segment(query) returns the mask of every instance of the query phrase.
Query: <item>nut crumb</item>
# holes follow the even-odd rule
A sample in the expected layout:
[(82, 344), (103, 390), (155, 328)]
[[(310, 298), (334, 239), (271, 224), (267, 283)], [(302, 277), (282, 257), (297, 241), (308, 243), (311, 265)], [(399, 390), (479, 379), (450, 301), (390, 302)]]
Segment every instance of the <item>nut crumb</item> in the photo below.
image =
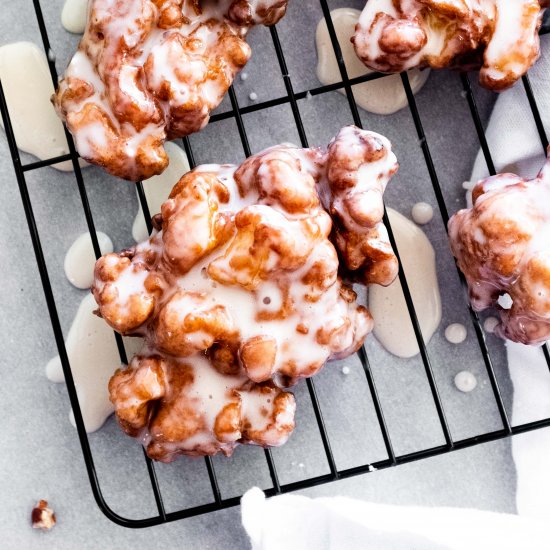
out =
[(56, 517), (54, 511), (48, 507), (48, 502), (45, 500), (40, 500), (33, 509), (31, 515), (32, 527), (35, 529), (49, 530), (53, 528), (56, 523)]

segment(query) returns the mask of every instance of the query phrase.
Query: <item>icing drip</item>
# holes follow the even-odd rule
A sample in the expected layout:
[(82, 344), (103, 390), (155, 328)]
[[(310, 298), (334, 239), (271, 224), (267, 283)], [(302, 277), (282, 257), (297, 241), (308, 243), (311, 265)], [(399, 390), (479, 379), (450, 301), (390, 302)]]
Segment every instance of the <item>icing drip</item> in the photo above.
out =
[[(166, 199), (175, 183), (177, 182), (181, 175), (189, 170), (189, 164), (185, 153), (182, 148), (168, 141), (164, 146), (170, 160), (169, 166), (162, 174), (155, 176), (143, 181), (143, 187), (150, 214), (152, 216), (159, 212), (162, 204)], [(149, 236), (138, 195), (138, 211), (134, 220), (132, 228), (132, 236), (137, 243), (146, 240)]]
[[(34, 44), (29, 42), (19, 42), (0, 46), (0, 76), (18, 149), (36, 156), (41, 161), (67, 154), (69, 151), (62, 123), (57, 117), (50, 100), (54, 90), (45, 53)], [(69, 171), (74, 168), (71, 160), (52, 165), (53, 168), (63, 171)], [(0, 116), (0, 124), (3, 128), (3, 121)]]
[[(392, 209), (388, 209), (388, 214), (414, 304), (416, 313), (425, 343), (428, 343), (441, 322), (441, 300), (437, 278), (434, 249), (423, 231), (408, 219)], [(397, 278), (388, 288), (374, 286), (369, 289), (368, 300), (369, 308), (375, 321), (374, 335), (387, 351), (399, 357), (408, 358), (415, 356), (420, 352), (408, 311), (400, 282)]]
[(66, 0), (61, 15), (61, 21), (64, 28), (68, 31), (75, 34), (80, 34), (84, 32), (86, 24), (87, 10), (88, 0)]
[[(77, 391), (86, 431), (90, 433), (99, 429), (114, 410), (113, 406), (109, 399), (109, 394), (107, 386), (109, 379), (120, 365), (120, 358), (112, 329), (93, 313), (98, 307), (92, 295), (88, 294), (81, 302), (70, 328), (65, 344), (73, 377)], [(53, 382), (60, 383), (65, 381), (59, 356), (55, 356), (46, 366), (46, 376)], [(142, 340), (138, 338), (123, 338), (126, 351), (129, 358), (142, 347)], [(70, 419), (74, 425), (74, 418), (71, 411)]]
[[(76, 287), (82, 289), (86, 289), (91, 287), (93, 283), (93, 272), (96, 259), (93, 248), (91, 238), (89, 233), (84, 233), (75, 240), (67, 252), (64, 263), (64, 269), (68, 280)], [(102, 255), (113, 251), (113, 244), (111, 240), (105, 233), (97, 232), (97, 237)]]

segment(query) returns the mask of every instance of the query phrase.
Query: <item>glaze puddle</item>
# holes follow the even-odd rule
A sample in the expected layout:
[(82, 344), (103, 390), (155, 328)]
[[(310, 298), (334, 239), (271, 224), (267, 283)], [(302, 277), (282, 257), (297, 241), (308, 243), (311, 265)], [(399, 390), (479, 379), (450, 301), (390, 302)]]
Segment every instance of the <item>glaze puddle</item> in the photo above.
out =
[(472, 391), (476, 388), (477, 384), (477, 380), (475, 376), (471, 372), (467, 371), (461, 371), (455, 376), (454, 381), (456, 388), (460, 391), (464, 393), (468, 393)]
[[(91, 287), (93, 282), (93, 273), (96, 260), (91, 240), (90, 233), (87, 232), (79, 236), (73, 243), (67, 252), (64, 263), (64, 270), (67, 278), (76, 288), (83, 289), (87, 289)], [(113, 251), (113, 244), (110, 238), (104, 233), (98, 231), (96, 233), (102, 255), (109, 253)]]
[[(389, 207), (387, 211), (399, 251), (401, 260), (411, 293), (419, 323), (425, 341), (427, 344), (440, 324), (442, 311), (440, 293), (437, 279), (434, 249), (423, 231), (409, 219)], [(373, 334), (387, 351), (399, 357), (412, 358), (420, 352), (399, 280), (397, 278), (389, 287), (374, 285), (368, 288), (368, 305), (375, 322)]]
[[(17, 145), (20, 150), (31, 154), (42, 160), (68, 154), (69, 151), (62, 122), (58, 117), (50, 100), (54, 89), (45, 53), (32, 42), (18, 42), (0, 46), (0, 76)], [(73, 166), (71, 161), (66, 161), (51, 166), (62, 171), (71, 171)], [(3, 122), (0, 116), (0, 124), (3, 129)]]
[(411, 211), (411, 216), (414, 222), (419, 225), (425, 225), (429, 223), (433, 218), (433, 209), (431, 205), (427, 203), (423, 202), (419, 202), (414, 204)]
[(453, 323), (448, 326), (445, 330), (445, 337), (449, 343), (457, 345), (465, 341), (467, 337), (467, 330), (465, 326), (459, 323)]
[[(190, 168), (186, 154), (182, 148), (168, 141), (164, 146), (169, 158), (169, 164), (166, 170), (162, 174), (155, 176), (143, 181), (143, 186), (149, 210), (151, 216), (159, 212), (163, 202), (166, 201), (173, 187), (179, 180)], [(138, 198), (138, 211), (134, 220), (132, 230), (132, 236), (137, 243), (142, 242), (149, 237), (141, 205)]]
[(68, 31), (75, 34), (81, 34), (84, 32), (87, 18), (87, 0), (66, 0), (61, 15), (61, 22), (64, 28)]
[[(65, 344), (77, 392), (86, 430), (89, 434), (99, 429), (114, 409), (109, 399), (108, 382), (115, 370), (121, 366), (118, 350), (112, 329), (100, 318), (92, 313), (98, 308), (93, 295), (88, 294), (81, 302), (68, 334)], [(53, 382), (59, 383), (64, 381), (64, 377), (59, 356), (55, 356), (46, 366), (46, 376)], [(128, 360), (141, 349), (143, 342), (141, 338), (123, 338)], [(71, 422), (74, 426), (74, 418), (71, 410), (70, 415)]]

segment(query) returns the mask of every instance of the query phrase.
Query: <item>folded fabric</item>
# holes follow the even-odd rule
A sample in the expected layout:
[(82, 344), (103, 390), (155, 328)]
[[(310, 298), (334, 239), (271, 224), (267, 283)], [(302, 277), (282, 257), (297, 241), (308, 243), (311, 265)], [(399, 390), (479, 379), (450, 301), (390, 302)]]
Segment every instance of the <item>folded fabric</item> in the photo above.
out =
[[(515, 463), (517, 476), (516, 503), (517, 511), (520, 516), (550, 520), (550, 469), (548, 465), (550, 454), (550, 429), (544, 429), (512, 437), (512, 455)], [(512, 421), (515, 425), (550, 417), (550, 373), (540, 347), (525, 346), (507, 341), (508, 364), (514, 389)]]
[(549, 546), (547, 526), (543, 522), (511, 515), (465, 509), (392, 506), (365, 502), (343, 497), (337, 497), (313, 499), (296, 495), (285, 495), (266, 499), (262, 491), (254, 487), (242, 497), (242, 514), (243, 524), (250, 538), (253, 550), (476, 550), (547, 550)]

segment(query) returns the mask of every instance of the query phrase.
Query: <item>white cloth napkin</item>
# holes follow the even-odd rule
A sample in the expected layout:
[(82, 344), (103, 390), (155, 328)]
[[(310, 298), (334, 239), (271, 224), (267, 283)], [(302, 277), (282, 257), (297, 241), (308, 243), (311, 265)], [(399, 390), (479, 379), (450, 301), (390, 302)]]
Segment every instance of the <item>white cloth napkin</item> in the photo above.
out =
[(253, 550), (521, 550), (547, 550), (549, 546), (547, 527), (540, 521), (510, 515), (464, 509), (392, 506), (365, 502), (343, 497), (336, 497), (312, 499), (296, 495), (285, 495), (267, 499), (259, 488), (253, 488), (242, 497), (242, 512), (243, 524), (250, 538)]
[[(403, 507), (369, 503), (342, 497), (311, 499), (302, 496), (284, 495), (266, 500), (261, 489), (253, 488), (242, 497), (242, 522), (251, 540), (253, 550), (482, 550), (550, 549), (550, 534), (546, 523), (537, 519), (550, 519), (550, 428), (512, 438), (512, 452), (517, 471), (517, 510), (521, 517), (466, 509)], [(522, 83), (499, 96), (486, 133), (494, 164), (498, 172), (511, 171), (525, 177), (535, 177), (544, 162), (543, 150)], [(525, 346), (507, 342), (507, 351), (510, 374), (514, 389), (512, 421), (515, 425), (550, 416), (550, 375), (540, 348)], [(550, 35), (543, 36), (543, 56), (531, 71), (531, 82), (545, 126), (550, 130)], [(481, 151), (474, 165), (471, 181), (476, 181), (490, 174)]]
[[(550, 469), (548, 465), (550, 458), (550, 429), (544, 429), (512, 437), (512, 455), (515, 463), (517, 476), (516, 505), (518, 514), (529, 518), (550, 519)], [(514, 425), (550, 417), (550, 374), (541, 349), (508, 342), (507, 347), (508, 364), (514, 390), (512, 420)], [(548, 545), (550, 548), (550, 532)]]

